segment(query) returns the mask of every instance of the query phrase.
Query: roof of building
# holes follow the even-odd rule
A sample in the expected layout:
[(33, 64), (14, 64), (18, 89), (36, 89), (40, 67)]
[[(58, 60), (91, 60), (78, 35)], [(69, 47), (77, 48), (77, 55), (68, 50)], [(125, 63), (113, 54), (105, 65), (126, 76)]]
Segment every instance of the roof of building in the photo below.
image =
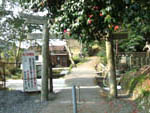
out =
[(66, 50), (65, 46), (49, 46), (49, 50), (54, 51), (65, 51)]
[(52, 55), (62, 55), (60, 54), (65, 55), (69, 53), (66, 51), (66, 47), (64, 46), (49, 46), (49, 50), (50, 50)]
[[(68, 53), (65, 46), (49, 46), (49, 51), (51, 51), (51, 54), (54, 55), (67, 55)], [(27, 49), (29, 50), (33, 50), (38, 53), (41, 54), (41, 51), (42, 47), (40, 46), (31, 46)]]

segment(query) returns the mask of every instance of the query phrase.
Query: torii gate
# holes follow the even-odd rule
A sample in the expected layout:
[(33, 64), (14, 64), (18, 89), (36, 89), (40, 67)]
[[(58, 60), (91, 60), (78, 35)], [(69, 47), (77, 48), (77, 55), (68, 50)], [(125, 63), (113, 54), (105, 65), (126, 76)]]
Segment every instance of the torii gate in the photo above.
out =
[[(32, 24), (44, 25), (43, 26), (43, 37), (42, 52), (42, 80), (41, 95), (41, 101), (45, 101), (48, 100), (48, 80), (49, 68), (50, 64), (49, 59), (50, 59), (49, 54), (49, 35), (48, 20), (46, 17), (36, 16), (26, 14), (22, 13), (20, 13), (20, 16), (25, 19), (25, 23)], [(52, 85), (53, 85), (52, 81), (52, 77), (50, 77), (50, 87), (51, 85), (50, 90), (52, 93), (53, 89)], [(50, 74), (52, 74), (51, 72)]]
[[(22, 13), (20, 13), (20, 16), (26, 20), (26, 23), (30, 24), (34, 24), (43, 25), (43, 38), (42, 53), (42, 58), (43, 56), (42, 63), (42, 81), (41, 96), (41, 101), (45, 101), (48, 100), (48, 81), (49, 67), (48, 69), (49, 65), (49, 34), (48, 23), (48, 19), (46, 17), (36, 16), (26, 14)], [(5, 7), (4, 8), (5, 4), (5, 0), (1, 0), (0, 5), (0, 10), (5, 11)], [(52, 85), (52, 78), (51, 81), (50, 85)], [(51, 86), (51, 90), (50, 88), (51, 92), (53, 90)], [(10, 11), (6, 11), (7, 12), (12, 12)]]

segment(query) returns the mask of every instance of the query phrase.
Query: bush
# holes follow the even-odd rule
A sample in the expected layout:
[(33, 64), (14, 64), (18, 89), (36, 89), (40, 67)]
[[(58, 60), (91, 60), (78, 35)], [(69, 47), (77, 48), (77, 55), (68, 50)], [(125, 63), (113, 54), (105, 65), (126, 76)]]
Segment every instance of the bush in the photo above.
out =
[(138, 102), (138, 108), (142, 109), (141, 110), (141, 111), (145, 111), (145, 113), (149, 113), (150, 109), (149, 107), (150, 105), (150, 100), (149, 102), (150, 98), (150, 91), (146, 91), (144, 90), (143, 89), (142, 94), (138, 99), (136, 99), (137, 104)]
[(83, 63), (87, 61), (88, 60), (84, 57), (82, 58), (78, 56), (74, 57), (73, 59), (75, 63), (76, 64)]
[(129, 71), (122, 76), (121, 80), (121, 84), (122, 88), (130, 94), (132, 94), (132, 98), (135, 99), (136, 99), (142, 96), (147, 96), (150, 94), (148, 93), (150, 90), (150, 80), (149, 73), (146, 74), (145, 71), (146, 73), (145, 69), (144, 71), (142, 67), (139, 71), (134, 70), (136, 69)]
[(99, 51), (96, 56), (100, 57), (100, 60), (102, 64), (107, 64), (106, 52), (105, 49), (103, 49)]

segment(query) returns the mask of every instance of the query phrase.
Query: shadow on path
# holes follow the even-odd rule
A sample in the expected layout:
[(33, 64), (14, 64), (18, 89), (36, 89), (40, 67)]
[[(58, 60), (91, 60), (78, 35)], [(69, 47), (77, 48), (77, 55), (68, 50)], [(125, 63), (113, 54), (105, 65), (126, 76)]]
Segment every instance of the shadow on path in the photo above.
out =
[(95, 61), (89, 61), (83, 64), (76, 68), (74, 68), (70, 74), (65, 76), (65, 82), (67, 87), (70, 86), (68, 87), (70, 88), (61, 90), (58, 94), (56, 100), (52, 101), (48, 106), (47, 109), (44, 109), (45, 111), (41, 113), (73, 113), (72, 102), (72, 91), (71, 86), (73, 85), (80, 86), (80, 92), (79, 94), (79, 89), (77, 89), (77, 105), (78, 113), (143, 113), (136, 108), (136, 104), (132, 101), (125, 99), (125, 97), (121, 96), (118, 98), (113, 100), (109, 100), (105, 97), (101, 95), (101, 88), (97, 85), (95, 83), (95, 77), (97, 76), (93, 67), (91, 67), (95, 65), (91, 63)]

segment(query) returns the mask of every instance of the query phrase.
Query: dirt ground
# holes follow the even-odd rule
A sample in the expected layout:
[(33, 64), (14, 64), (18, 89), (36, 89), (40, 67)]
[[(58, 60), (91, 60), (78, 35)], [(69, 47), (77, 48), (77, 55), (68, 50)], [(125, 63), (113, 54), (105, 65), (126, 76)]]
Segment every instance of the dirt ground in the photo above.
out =
[(0, 97), (2, 97), (0, 100), (0, 113), (73, 113), (72, 96), (72, 86), (74, 85), (78, 86), (76, 92), (77, 90), (77, 109), (78, 113), (144, 113), (144, 111), (142, 111), (138, 110), (135, 103), (127, 98), (120, 98), (112, 100), (108, 100), (105, 96), (103, 96), (101, 88), (97, 85), (96, 86), (95, 79), (96, 75), (95, 66), (98, 59), (97, 57), (93, 57), (89, 59), (89, 61), (82, 64), (72, 69), (72, 72), (64, 77), (66, 86), (63, 89), (55, 90), (55, 93), (49, 95), (49, 101), (42, 103), (40, 101), (40, 93), (34, 94), (25, 94), (19, 91), (0, 91)]
[[(78, 113), (144, 113), (144, 111), (142, 111), (138, 110), (135, 103), (127, 98), (120, 98), (112, 100), (108, 100), (106, 97), (102, 96), (101, 91), (102, 91), (100, 87), (96, 85), (95, 84), (95, 78), (96, 76), (94, 66), (95, 66), (97, 61), (97, 57), (91, 57), (88, 62), (82, 64), (75, 68), (73, 68), (72, 72), (68, 75), (65, 76), (66, 83), (68, 87), (72, 86), (73, 85), (80, 86), (80, 92), (78, 88), (77, 89), (77, 101), (78, 99), (77, 105), (77, 109)], [(72, 90), (73, 89), (69, 88), (61, 91), (57, 94), (54, 96), (57, 98), (47, 104), (47, 108), (46, 106), (40, 113), (73, 113), (72, 96)]]

